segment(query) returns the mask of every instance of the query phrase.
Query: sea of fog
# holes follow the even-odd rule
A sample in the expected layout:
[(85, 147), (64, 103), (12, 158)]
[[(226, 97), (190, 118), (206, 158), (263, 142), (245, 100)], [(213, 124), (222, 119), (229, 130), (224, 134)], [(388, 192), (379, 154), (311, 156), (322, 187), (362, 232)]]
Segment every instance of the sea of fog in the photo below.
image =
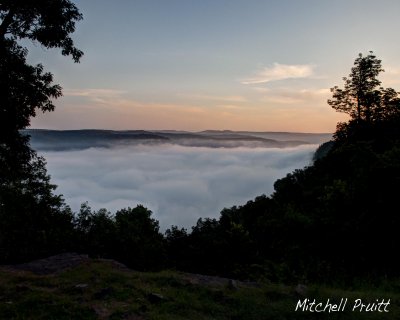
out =
[(47, 168), (54, 184), (58, 185), (57, 193), (63, 195), (68, 205), (75, 211), (79, 210), (81, 203), (88, 201), (92, 209), (106, 208), (113, 213), (122, 208), (135, 206), (140, 203), (150, 209), (163, 230), (173, 225), (189, 228), (201, 217), (218, 217), (222, 208), (243, 204), (261, 194), (270, 195), (273, 191), (273, 182), (294, 170), (309, 165), (317, 145), (304, 145), (293, 148), (233, 148), (229, 149), (223, 148), (189, 147), (165, 144), (163, 145), (139, 145), (111, 148), (93, 148), (77, 151), (55, 151), (39, 152), (47, 159)]

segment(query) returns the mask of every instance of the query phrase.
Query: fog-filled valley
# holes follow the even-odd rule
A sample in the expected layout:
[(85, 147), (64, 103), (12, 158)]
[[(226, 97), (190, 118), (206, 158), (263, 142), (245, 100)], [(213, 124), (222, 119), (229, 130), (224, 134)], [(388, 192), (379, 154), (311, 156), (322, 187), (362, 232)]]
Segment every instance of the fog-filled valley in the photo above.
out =
[(151, 209), (163, 230), (173, 224), (188, 228), (194, 225), (199, 217), (218, 217), (222, 208), (243, 204), (250, 199), (262, 194), (271, 194), (274, 181), (292, 171), (310, 164), (313, 153), (319, 144), (331, 138), (329, 134), (263, 133), (220, 131), (206, 131), (199, 133), (168, 131), (114, 131), (92, 130), (60, 131), (42, 130), (29, 130), (33, 147), (46, 158), (48, 171), (52, 178), (52, 182), (58, 186), (57, 192), (63, 194), (67, 203), (74, 211), (78, 211), (81, 203), (88, 201), (89, 205), (94, 209), (106, 208), (112, 212), (125, 207), (134, 207), (139, 203)]

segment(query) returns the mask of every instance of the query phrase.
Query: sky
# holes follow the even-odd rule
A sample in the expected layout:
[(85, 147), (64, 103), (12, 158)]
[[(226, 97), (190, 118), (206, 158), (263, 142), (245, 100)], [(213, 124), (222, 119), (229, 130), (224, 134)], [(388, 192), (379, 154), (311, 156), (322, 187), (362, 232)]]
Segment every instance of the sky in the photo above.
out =
[(32, 128), (67, 129), (93, 128), (122, 130), (129, 129), (161, 129), (197, 131), (209, 129), (234, 130), (308, 132), (333, 132), (337, 122), (347, 120), (347, 115), (334, 112), (326, 102), (330, 95), (330, 87), (343, 85), (342, 77), (347, 76), (358, 53), (366, 54), (371, 50), (381, 59), (385, 72), (381, 78), (385, 87), (400, 88), (400, 44), (398, 40), (400, 1), (396, 0), (296, 0), (130, 0), (104, 1), (80, 0), (75, 2), (85, 18), (79, 23), (73, 36), (76, 46), (86, 53), (79, 64), (74, 64), (70, 58), (61, 56), (59, 50), (45, 50), (38, 45), (30, 46), (29, 62), (43, 63), (46, 69), (54, 74), (56, 82), (63, 87), (64, 96), (56, 101), (56, 112), (38, 115), (32, 122)]

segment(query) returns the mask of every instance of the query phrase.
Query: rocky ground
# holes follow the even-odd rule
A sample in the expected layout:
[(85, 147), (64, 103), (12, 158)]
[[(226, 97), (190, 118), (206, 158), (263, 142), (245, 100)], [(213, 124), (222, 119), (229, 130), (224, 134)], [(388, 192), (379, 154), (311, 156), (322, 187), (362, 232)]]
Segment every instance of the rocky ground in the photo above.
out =
[(151, 273), (134, 271), (115, 261), (103, 259), (91, 259), (86, 255), (71, 253), (66, 253), (27, 263), (0, 267), (0, 319), (119, 319), (131, 319), (135, 320), (152, 319), (294, 319), (355, 319), (355, 314), (348, 312), (337, 314), (323, 314), (294, 312), (297, 301), (306, 297), (339, 301), (341, 297), (370, 299), (378, 298), (391, 298), (390, 314), (366, 313), (357, 315), (356, 319), (395, 319), (400, 312), (400, 293), (386, 289), (368, 288), (361, 290), (343, 290), (317, 285), (304, 285), (300, 284), (287, 285), (264, 282), (246, 282), (225, 278), (169, 271)]

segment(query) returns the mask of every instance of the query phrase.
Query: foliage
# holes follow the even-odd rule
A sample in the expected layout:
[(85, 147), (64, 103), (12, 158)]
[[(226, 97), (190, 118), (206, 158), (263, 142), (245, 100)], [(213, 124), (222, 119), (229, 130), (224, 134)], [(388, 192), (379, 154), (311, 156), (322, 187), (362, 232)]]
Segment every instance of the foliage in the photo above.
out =
[(340, 89), (336, 86), (330, 89), (333, 94), (332, 99), (328, 100), (328, 104), (338, 111), (347, 113), (351, 116), (352, 120), (357, 120), (357, 122), (364, 121), (368, 123), (375, 121), (380, 121), (392, 116), (400, 113), (400, 100), (396, 91), (391, 88), (384, 88), (380, 87), (381, 81), (377, 78), (380, 72), (384, 71), (381, 66), (381, 61), (371, 51), (365, 58), (361, 53), (355, 61), (349, 77), (344, 77), (344, 89)]
[(75, 47), (73, 41), (69, 35), (75, 31), (75, 22), (81, 20), (82, 16), (76, 6), (70, 0), (39, 0), (35, 1), (19, 0), (3, 0), (0, 6), (0, 17), (1, 21), (0, 28), (0, 39), (9, 39), (14, 42), (19, 39), (27, 39), (39, 43), (46, 48), (62, 48), (62, 55), (71, 55), (74, 61), (78, 62), (83, 53)]
[(25, 128), (30, 125), (30, 118), (36, 116), (36, 109), (40, 109), (42, 112), (55, 110), (51, 99), (61, 96), (61, 88), (57, 85), (52, 85), (52, 75), (49, 73), (43, 73), (43, 65), (31, 66), (26, 63), (27, 50), (8, 39), (3, 39), (0, 43), (0, 57), (0, 88), (1, 98), (0, 102), (2, 107), (0, 113), (1, 142), (6, 143), (11, 143), (14, 136), (18, 134), (18, 130)]
[(4, 138), (14, 139), (18, 131), (30, 125), (30, 118), (36, 116), (36, 109), (46, 112), (55, 110), (51, 99), (58, 98), (61, 94), (61, 86), (52, 84), (53, 79), (51, 73), (43, 73), (43, 65), (30, 66), (26, 61), (28, 50), (18, 44), (18, 40), (27, 39), (38, 43), (45, 48), (62, 48), (62, 55), (71, 55), (77, 63), (83, 53), (75, 47), (69, 34), (75, 31), (75, 22), (82, 18), (77, 8), (69, 0), (44, 0), (38, 1), (14, 0), (12, 1), (3, 1), (0, 5), (0, 67), (1, 109), (0, 142), (4, 143)]
[(140, 205), (135, 208), (128, 208), (117, 211), (115, 217), (118, 237), (117, 241), (116, 254), (119, 260), (131, 266), (141, 270), (150, 270), (159, 269), (164, 259), (163, 246), (163, 239), (162, 235), (159, 231), (158, 221), (151, 218), (151, 211)]
[(101, 209), (97, 212), (92, 210), (87, 203), (83, 203), (81, 208), (75, 219), (76, 243), (76, 249), (82, 252), (88, 253), (93, 256), (97, 256), (116, 259), (124, 263), (133, 268), (140, 270), (154, 270), (159, 269), (163, 266), (165, 261), (163, 236), (160, 234), (158, 222), (151, 217), (152, 212), (139, 204), (136, 208), (126, 208), (118, 211), (113, 215), (105, 209)]
[(26, 60), (28, 50), (20, 45), (22, 39), (31, 40), (47, 48), (61, 48), (63, 55), (70, 55), (77, 63), (82, 55), (81, 51), (75, 48), (72, 39), (68, 36), (75, 30), (75, 22), (82, 18), (75, 6), (69, 0), (48, 0), (32, 1), (15, 0), (11, 1), (2, 1), (0, 5), (0, 219), (0, 262), (15, 262), (68, 249), (73, 230), (71, 211), (64, 204), (60, 196), (54, 195), (55, 186), (51, 184), (45, 168), (45, 161), (29, 147), (29, 137), (22, 135), (20, 131), (28, 126), (38, 110), (45, 112), (55, 110), (52, 100), (61, 96), (61, 86), (53, 84), (53, 76), (44, 70), (42, 65), (30, 66)]
[(25, 136), (17, 135), (13, 144), (1, 144), (0, 149), (0, 263), (10, 263), (29, 259), (54, 253), (59, 251), (70, 250), (70, 240), (73, 233), (72, 214), (60, 196), (54, 195), (55, 186), (51, 184), (45, 168), (45, 160), (30, 149)]
[(326, 156), (332, 148), (334, 144), (334, 142), (332, 141), (329, 141), (325, 142), (318, 147), (313, 156), (313, 161), (319, 160), (320, 159)]

